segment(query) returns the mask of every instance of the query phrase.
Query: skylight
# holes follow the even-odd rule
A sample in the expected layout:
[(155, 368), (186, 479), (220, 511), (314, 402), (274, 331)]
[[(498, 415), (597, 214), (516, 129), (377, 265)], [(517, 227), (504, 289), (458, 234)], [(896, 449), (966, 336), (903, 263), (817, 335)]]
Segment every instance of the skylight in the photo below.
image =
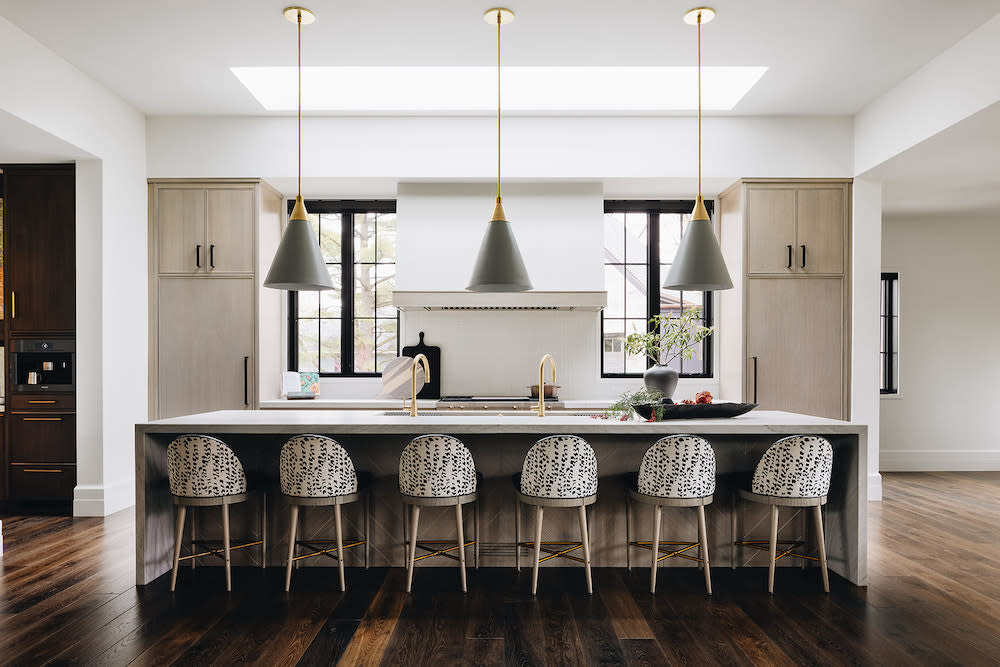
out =
[[(303, 111), (346, 113), (488, 113), (496, 110), (496, 70), (492, 67), (302, 67)], [(504, 67), (503, 72), (503, 111), (519, 113), (635, 113), (697, 110), (697, 71), (695, 67)], [(267, 111), (290, 111), (296, 109), (296, 69), (292, 67), (232, 67), (232, 71)], [(767, 67), (702, 67), (704, 110), (731, 110), (766, 72)]]

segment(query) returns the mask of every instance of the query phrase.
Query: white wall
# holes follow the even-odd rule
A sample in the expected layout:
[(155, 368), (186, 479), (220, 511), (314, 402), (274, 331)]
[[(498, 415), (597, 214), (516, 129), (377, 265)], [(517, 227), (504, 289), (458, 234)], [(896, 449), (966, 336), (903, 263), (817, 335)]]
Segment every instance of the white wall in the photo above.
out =
[(881, 398), (881, 470), (1000, 470), (1000, 439), (997, 434), (995, 417), (1000, 399), (1000, 348), (993, 343), (1000, 326), (1000, 303), (995, 292), (1000, 283), (1000, 266), (995, 253), (1000, 244), (1000, 212), (975, 216), (886, 218), (883, 222), (882, 266), (885, 271), (899, 271), (899, 395)]
[[(77, 161), (77, 383), (77, 485), (74, 495), (74, 515), (103, 515), (134, 504), (134, 423), (146, 420), (147, 332), (146, 255), (145, 116), (4, 19), (0, 17), (0, 81), (4, 81), (0, 110), (71, 146), (64, 159)], [(5, 140), (0, 137), (0, 162), (4, 161)]]

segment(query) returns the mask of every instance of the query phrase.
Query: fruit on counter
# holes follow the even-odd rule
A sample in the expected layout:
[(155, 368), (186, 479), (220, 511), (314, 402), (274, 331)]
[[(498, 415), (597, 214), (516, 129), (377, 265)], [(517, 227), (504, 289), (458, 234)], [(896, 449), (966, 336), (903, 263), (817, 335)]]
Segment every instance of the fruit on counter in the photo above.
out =
[(680, 404), (689, 405), (694, 405), (695, 403), (696, 402), (690, 399), (685, 399), (681, 401), (680, 400)]
[(713, 397), (711, 393), (706, 391), (696, 393), (695, 402), (697, 404), (711, 404), (713, 400)]

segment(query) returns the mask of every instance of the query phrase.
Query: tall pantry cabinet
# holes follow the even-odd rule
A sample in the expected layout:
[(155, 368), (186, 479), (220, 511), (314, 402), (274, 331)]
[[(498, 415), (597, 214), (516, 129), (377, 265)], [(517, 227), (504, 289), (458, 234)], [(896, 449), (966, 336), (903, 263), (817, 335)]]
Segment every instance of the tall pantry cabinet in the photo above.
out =
[(734, 289), (720, 294), (720, 322), (743, 322), (742, 327), (720, 327), (720, 387), (724, 396), (740, 395), (744, 401), (757, 402), (762, 409), (782, 410), (838, 419), (850, 418), (850, 289), (851, 179), (742, 179), (719, 195), (720, 240), (736, 285)]
[(165, 179), (149, 181), (150, 238), (150, 418), (164, 418), (222, 409), (249, 409), (257, 407), (259, 286), (260, 273), (267, 268), (259, 252), (259, 236), (262, 223), (279, 229), (283, 196), (259, 179), (228, 179), (196, 180)]

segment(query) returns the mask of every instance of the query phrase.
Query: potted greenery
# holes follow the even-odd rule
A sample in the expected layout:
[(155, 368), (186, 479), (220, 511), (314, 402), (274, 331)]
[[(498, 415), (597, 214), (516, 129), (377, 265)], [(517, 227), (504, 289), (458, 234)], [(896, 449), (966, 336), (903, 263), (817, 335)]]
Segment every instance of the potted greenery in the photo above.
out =
[(650, 419), (654, 413), (657, 421), (662, 420), (663, 410), (662, 401), (664, 397), (660, 391), (654, 389), (642, 388), (635, 391), (624, 391), (617, 400), (604, 411), (604, 417), (612, 419), (623, 419), (631, 418), (633, 410), (645, 419)]
[(632, 355), (643, 354), (653, 361), (653, 365), (646, 370), (643, 376), (646, 388), (658, 390), (667, 399), (671, 399), (678, 381), (678, 372), (667, 364), (679, 357), (685, 361), (697, 357), (697, 346), (714, 331), (714, 327), (705, 327), (697, 323), (701, 316), (700, 308), (690, 308), (682, 313), (680, 317), (662, 316), (658, 315), (649, 320), (649, 331), (629, 334), (625, 340), (625, 350)]

